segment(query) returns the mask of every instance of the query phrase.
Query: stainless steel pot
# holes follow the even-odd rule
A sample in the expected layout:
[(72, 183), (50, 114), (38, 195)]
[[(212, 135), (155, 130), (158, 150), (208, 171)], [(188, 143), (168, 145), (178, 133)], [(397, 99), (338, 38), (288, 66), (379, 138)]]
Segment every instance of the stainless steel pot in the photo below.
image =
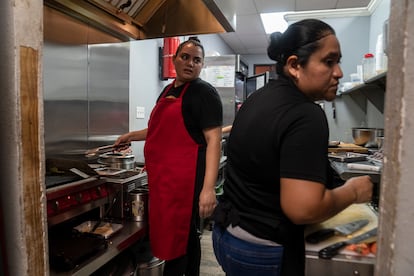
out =
[(116, 153), (106, 153), (99, 155), (98, 163), (100, 163), (116, 169), (125, 169), (129, 170), (130, 169), (134, 169), (134, 155), (130, 154)]
[(134, 274), (134, 276), (162, 276), (164, 267), (165, 261), (159, 259), (155, 257), (153, 257), (149, 262), (145, 263), (138, 264), (136, 270)]
[(138, 188), (129, 192), (128, 196), (129, 198), (128, 203), (129, 201), (129, 207), (130, 213), (129, 215), (133, 221), (145, 221), (147, 220), (148, 212), (148, 189), (142, 188)]

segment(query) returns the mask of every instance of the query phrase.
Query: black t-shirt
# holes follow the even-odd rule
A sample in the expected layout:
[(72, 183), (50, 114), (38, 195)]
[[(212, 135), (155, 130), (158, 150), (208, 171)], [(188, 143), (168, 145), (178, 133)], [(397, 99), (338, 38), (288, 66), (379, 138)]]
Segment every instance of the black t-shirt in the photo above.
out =
[[(227, 219), (227, 223), (238, 225), (255, 236), (275, 241), (285, 246), (285, 256), (291, 262), (288, 266), (294, 270), (285, 271), (284, 275), (301, 275), (304, 264), (304, 255), (303, 226), (293, 224), (282, 211), (280, 204), (280, 178), (294, 178), (314, 181), (326, 184), (328, 163), (327, 153), (329, 133), (326, 117), (321, 107), (307, 98), (288, 80), (283, 77), (272, 81), (254, 93), (244, 102), (235, 119), (227, 144), (227, 161), (223, 200), (224, 209), (230, 208), (230, 215)], [(225, 212), (222, 208), (218, 208), (216, 213)]]
[[(202, 130), (208, 128), (222, 126), (223, 118), (223, 111), (220, 97), (216, 89), (209, 83), (198, 78), (198, 79), (192, 81), (189, 86), (187, 92), (183, 95), (182, 113), (185, 125), (189, 133), (198, 144), (206, 144)], [(172, 87), (165, 96), (171, 95), (175, 97), (179, 97), (185, 85), (182, 85), (176, 88)], [(162, 95), (169, 85), (165, 87), (160, 96)]]

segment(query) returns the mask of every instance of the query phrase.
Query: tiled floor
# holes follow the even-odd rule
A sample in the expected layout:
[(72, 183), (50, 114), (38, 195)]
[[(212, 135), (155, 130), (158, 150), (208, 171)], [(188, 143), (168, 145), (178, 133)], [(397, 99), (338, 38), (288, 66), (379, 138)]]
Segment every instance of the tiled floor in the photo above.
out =
[(211, 236), (212, 232), (207, 229), (205, 229), (202, 236), (201, 241), (201, 255), (200, 276), (224, 276), (225, 274), (218, 263), (217, 262), (214, 253), (212, 245), (212, 240)]

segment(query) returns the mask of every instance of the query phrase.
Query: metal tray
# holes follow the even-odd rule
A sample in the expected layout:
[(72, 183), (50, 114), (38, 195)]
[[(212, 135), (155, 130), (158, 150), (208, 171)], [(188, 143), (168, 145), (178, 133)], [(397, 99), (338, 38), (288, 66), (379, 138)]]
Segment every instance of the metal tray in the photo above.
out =
[[(93, 233), (96, 234), (102, 235), (105, 239), (107, 239), (123, 228), (123, 224), (118, 224), (102, 221), (100, 224)], [(95, 225), (96, 221), (86, 221), (81, 224), (73, 228), (76, 230), (82, 233), (88, 232), (89, 233)]]
[(112, 176), (120, 174), (127, 171), (126, 169), (118, 169), (105, 167), (103, 168), (99, 168), (95, 169), (98, 175), (103, 176)]
[(352, 152), (338, 152), (334, 153), (329, 153), (327, 157), (335, 161), (342, 162), (354, 162), (363, 161), (367, 160), (367, 155), (365, 154), (356, 153)]

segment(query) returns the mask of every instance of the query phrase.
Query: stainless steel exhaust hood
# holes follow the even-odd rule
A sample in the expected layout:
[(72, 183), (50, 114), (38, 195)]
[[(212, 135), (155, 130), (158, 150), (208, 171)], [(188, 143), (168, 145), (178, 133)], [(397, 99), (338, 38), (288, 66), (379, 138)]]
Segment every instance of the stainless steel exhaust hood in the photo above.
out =
[(178, 36), (194, 34), (202, 34), (231, 32), (235, 30), (236, 20), (236, 0), (82, 0), (44, 0), (45, 5), (74, 17), (86, 23), (112, 34), (123, 41)]

